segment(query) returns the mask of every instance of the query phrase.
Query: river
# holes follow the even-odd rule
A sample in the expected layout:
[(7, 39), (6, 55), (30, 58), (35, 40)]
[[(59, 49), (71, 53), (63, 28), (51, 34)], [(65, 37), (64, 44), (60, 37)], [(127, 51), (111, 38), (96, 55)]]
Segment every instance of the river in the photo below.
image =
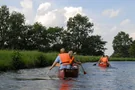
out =
[(101, 68), (97, 66), (93, 66), (94, 63), (84, 63), (83, 66), (87, 74), (83, 74), (82, 69), (80, 69), (79, 77), (66, 80), (61, 80), (56, 76), (57, 70), (58, 68), (56, 67), (51, 70), (47, 76), (46, 73), (48, 69), (48, 67), (44, 68), (27, 69), (23, 69), (16, 72), (6, 72), (0, 73), (0, 90), (135, 90), (135, 62), (129, 61), (119, 61), (121, 62), (115, 61), (110, 61), (111, 67), (104, 69), (106, 68)]

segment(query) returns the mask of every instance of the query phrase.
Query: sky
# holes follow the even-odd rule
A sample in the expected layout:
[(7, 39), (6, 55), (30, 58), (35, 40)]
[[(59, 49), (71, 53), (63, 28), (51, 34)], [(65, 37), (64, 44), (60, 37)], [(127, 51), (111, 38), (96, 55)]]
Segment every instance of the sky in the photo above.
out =
[(32, 24), (35, 22), (39, 22), (43, 25), (47, 27), (54, 26), (64, 27), (65, 28), (66, 27), (66, 23), (69, 18), (69, 17), (73, 17), (78, 13), (89, 18), (89, 21), (93, 23), (95, 25), (93, 26), (94, 30), (93, 35), (100, 35), (102, 38), (102, 40), (107, 41), (105, 48), (107, 48), (107, 51), (106, 49), (105, 54), (110, 55), (113, 53), (112, 42), (114, 38), (118, 33), (118, 32), (123, 31), (126, 33), (135, 40), (135, 11), (134, 9), (135, 5), (135, 0), (0, 0), (0, 6), (5, 5), (9, 8), (10, 12), (15, 11), (20, 12), (25, 15), (26, 20), (26, 24)]

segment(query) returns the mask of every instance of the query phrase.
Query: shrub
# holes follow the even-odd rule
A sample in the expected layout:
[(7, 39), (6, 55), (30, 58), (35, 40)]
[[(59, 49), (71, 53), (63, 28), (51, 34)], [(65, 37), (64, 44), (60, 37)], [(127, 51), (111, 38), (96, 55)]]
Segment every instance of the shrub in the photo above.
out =
[(22, 59), (20, 53), (17, 51), (16, 50), (13, 54), (12, 58), (12, 62), (13, 68), (14, 69), (16, 70), (21, 69), (25, 67), (24, 62), (22, 62)]
[(48, 63), (43, 55), (42, 54), (38, 56), (36, 62), (35, 62), (37, 67), (43, 67), (48, 65)]

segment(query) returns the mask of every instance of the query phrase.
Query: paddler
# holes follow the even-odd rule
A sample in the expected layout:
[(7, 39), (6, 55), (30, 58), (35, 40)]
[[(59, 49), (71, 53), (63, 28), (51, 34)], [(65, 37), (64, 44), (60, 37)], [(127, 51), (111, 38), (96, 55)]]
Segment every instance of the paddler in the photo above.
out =
[(53, 64), (52, 65), (49, 69), (50, 70), (55, 66), (56, 66), (57, 63), (61, 64), (60, 65), (60, 70), (63, 69), (70, 69), (71, 68), (70, 59), (69, 53), (66, 53), (64, 48), (61, 48), (60, 51), (60, 53), (56, 58)]
[(109, 58), (107, 54), (106, 56), (104, 55), (99, 59), (98, 63), (100, 64), (109, 66), (110, 65), (109, 62)]

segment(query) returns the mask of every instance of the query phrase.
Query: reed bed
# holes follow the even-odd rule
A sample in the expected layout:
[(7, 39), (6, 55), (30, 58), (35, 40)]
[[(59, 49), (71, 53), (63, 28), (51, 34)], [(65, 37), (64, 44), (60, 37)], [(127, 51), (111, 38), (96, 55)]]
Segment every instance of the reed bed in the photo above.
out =
[[(0, 50), (0, 71), (15, 70), (17, 70), (27, 68), (34, 68), (43, 67), (50, 66), (52, 64), (59, 53), (57, 52), (53, 52), (45, 53), (41, 52), (34, 50), (36, 51), (25, 51), (9, 50)], [(75, 55), (75, 59), (78, 61), (81, 61), (82, 63), (87, 62), (97, 62), (100, 58), (100, 56), (89, 56)], [(135, 61), (135, 58), (117, 58), (111, 57), (109, 61)]]

